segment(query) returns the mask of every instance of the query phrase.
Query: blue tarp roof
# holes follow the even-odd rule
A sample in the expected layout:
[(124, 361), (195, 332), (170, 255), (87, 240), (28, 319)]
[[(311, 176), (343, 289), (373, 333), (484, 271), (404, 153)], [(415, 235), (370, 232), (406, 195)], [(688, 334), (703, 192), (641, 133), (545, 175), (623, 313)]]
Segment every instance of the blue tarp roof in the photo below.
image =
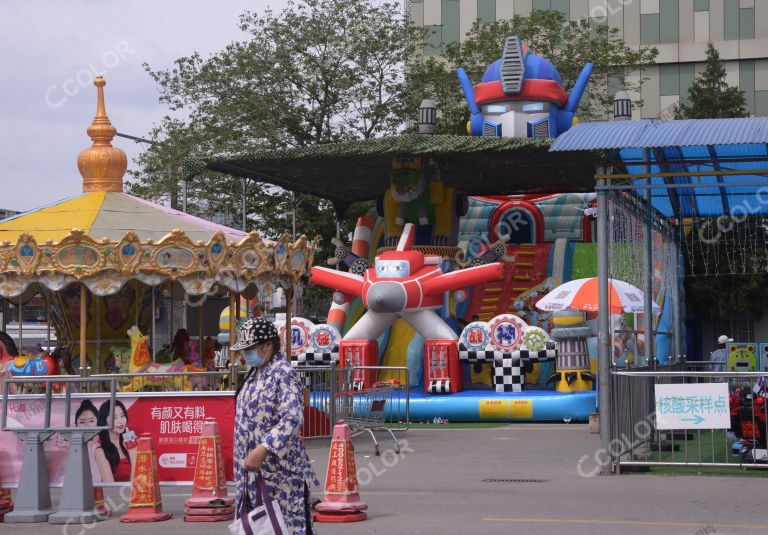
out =
[[(761, 187), (768, 188), (768, 176), (749, 173), (768, 169), (768, 116), (759, 118), (683, 120), (672, 121), (650, 120), (583, 123), (575, 126), (557, 138), (549, 151), (612, 151), (617, 157), (609, 159), (615, 164), (623, 164), (627, 174), (648, 173), (644, 153), (647, 148), (650, 158), (650, 173), (739, 171), (740, 174), (651, 177), (651, 184), (675, 184), (692, 187), (653, 189), (653, 204), (663, 214), (672, 217), (703, 217), (727, 214), (737, 215), (768, 215), (768, 189), (759, 192)], [(644, 183), (644, 179), (636, 179), (631, 183), (639, 185)]]

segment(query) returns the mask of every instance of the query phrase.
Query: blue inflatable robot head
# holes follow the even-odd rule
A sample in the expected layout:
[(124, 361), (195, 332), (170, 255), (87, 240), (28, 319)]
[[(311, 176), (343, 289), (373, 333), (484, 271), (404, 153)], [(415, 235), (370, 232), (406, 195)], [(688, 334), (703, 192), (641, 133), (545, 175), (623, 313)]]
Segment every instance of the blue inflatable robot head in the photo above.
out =
[(487, 69), (481, 82), (473, 87), (463, 68), (456, 70), (471, 113), (470, 133), (474, 136), (546, 138), (555, 137), (564, 132), (572, 125), (576, 110), (588, 83), (594, 64), (588, 63), (581, 72), (570, 94), (565, 93), (559, 73), (551, 62), (530, 52), (519, 37), (513, 35), (506, 40), (501, 58), (491, 64)]

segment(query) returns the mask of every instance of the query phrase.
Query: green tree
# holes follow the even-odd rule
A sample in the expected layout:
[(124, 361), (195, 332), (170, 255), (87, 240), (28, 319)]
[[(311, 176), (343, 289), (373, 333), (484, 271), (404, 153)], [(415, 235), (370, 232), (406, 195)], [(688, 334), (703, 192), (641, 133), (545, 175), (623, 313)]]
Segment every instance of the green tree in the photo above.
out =
[[(136, 160), (138, 169), (131, 174), (130, 191), (146, 198), (168, 202), (175, 208), (181, 208), (184, 187), (183, 164), (187, 159), (226, 154), (242, 154), (259, 147), (281, 148), (306, 146), (356, 138), (368, 138), (397, 133), (416, 110), (409, 107), (408, 88), (403, 66), (414, 55), (425, 34), (405, 20), (398, 3), (381, 3), (374, 0), (292, 0), (284, 11), (241, 14), (239, 28), (246, 36), (204, 59), (198, 52), (176, 60), (170, 69), (155, 69), (145, 64), (146, 70), (161, 88), (160, 101), (168, 106), (171, 113), (152, 130), (151, 136), (157, 143), (147, 148)], [(319, 198), (297, 196), (253, 178), (247, 180), (247, 230), (258, 229), (262, 235), (273, 238), (291, 229), (294, 210), (297, 232), (324, 237), (317, 259), (322, 262), (331, 252), (329, 238), (337, 233), (332, 204)], [(207, 218), (222, 216), (236, 226), (241, 226), (242, 179), (205, 171), (187, 182), (188, 212)], [(367, 206), (352, 206), (342, 224), (342, 234), (350, 234), (356, 218)]]
[(726, 70), (718, 51), (713, 44), (709, 43), (706, 51), (707, 57), (705, 70), (698, 76), (688, 90), (687, 101), (681, 102), (676, 109), (676, 119), (731, 118), (748, 117), (744, 92), (735, 87), (729, 86), (726, 80)]
[[(566, 91), (570, 90), (584, 65), (591, 61), (595, 66), (588, 89), (579, 111), (579, 117), (583, 119), (606, 119), (612, 111), (613, 96), (617, 90), (623, 89), (637, 93), (646, 78), (641, 76), (635, 82), (632, 75), (653, 64), (659, 50), (649, 47), (629, 48), (622, 39), (619, 30), (593, 20), (568, 21), (562, 12), (550, 10), (534, 10), (529, 17), (517, 15), (511, 19), (485, 23), (475, 21), (462, 42), (446, 44), (441, 58), (415, 56), (409, 64), (412, 86), (411, 101), (417, 105), (420, 99), (428, 96), (434, 98), (441, 113), (439, 128), (442, 133), (465, 133), (469, 112), (455, 73), (456, 67), (462, 67), (474, 83), (478, 83), (488, 65), (500, 57), (506, 36), (519, 35), (534, 53), (541, 55), (553, 63), (561, 75)], [(642, 105), (642, 101), (636, 101), (634, 105)]]

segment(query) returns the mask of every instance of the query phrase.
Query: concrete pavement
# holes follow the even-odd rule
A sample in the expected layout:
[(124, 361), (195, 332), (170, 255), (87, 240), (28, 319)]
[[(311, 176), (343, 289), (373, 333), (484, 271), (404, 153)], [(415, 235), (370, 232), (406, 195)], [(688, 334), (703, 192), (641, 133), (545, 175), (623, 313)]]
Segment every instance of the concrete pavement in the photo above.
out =
[[(391, 450), (391, 439), (380, 433), (383, 455), (375, 457), (368, 437), (356, 437), (356, 458), (362, 498), (369, 506), (369, 520), (356, 524), (318, 524), (318, 534), (434, 534), (457, 533), (486, 534), (618, 534), (737, 534), (768, 533), (768, 516), (765, 505), (768, 488), (765, 478), (629, 475), (610, 477), (582, 477), (576, 467), (582, 456), (593, 457), (600, 440), (581, 424), (527, 424), (488, 429), (414, 429), (402, 434), (403, 450), (399, 457)], [(163, 487), (164, 508), (176, 514), (173, 520), (159, 524), (125, 525), (113, 519), (93, 526), (0, 525), (0, 533), (11, 535), (25, 533), (80, 535), (89, 533), (146, 534), (226, 533), (225, 525), (186, 524), (180, 518), (188, 488)], [(322, 481), (327, 466), (328, 442), (314, 440), (309, 442), (309, 452)], [(114, 488), (107, 492), (121, 515), (127, 505)], [(595, 464), (583, 461), (581, 473), (589, 472)]]

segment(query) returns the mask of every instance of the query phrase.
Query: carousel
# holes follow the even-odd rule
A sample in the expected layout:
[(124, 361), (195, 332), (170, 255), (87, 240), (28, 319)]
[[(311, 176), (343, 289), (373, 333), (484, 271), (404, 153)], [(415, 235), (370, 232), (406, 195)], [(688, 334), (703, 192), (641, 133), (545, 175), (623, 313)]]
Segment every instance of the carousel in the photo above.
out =
[[(234, 335), (236, 319), (245, 316), (241, 303), (258, 295), (270, 297), (277, 287), (284, 290), (288, 303), (302, 291), (304, 277), (311, 267), (316, 243), (302, 236), (293, 243), (287, 234), (276, 241), (262, 239), (258, 233), (229, 228), (125, 193), (123, 183), (128, 161), (124, 152), (111, 143), (117, 131), (106, 116), (103, 77), (95, 80), (98, 96), (96, 116), (87, 131), (94, 144), (78, 154), (78, 167), (84, 183), (82, 194), (0, 221), (0, 295), (3, 299), (3, 323), (0, 335), (0, 362), (12, 376), (34, 375), (175, 372), (210, 370), (221, 307), (228, 306), (230, 344)], [(25, 346), (23, 307), (33, 299), (43, 299), (48, 345)], [(6, 334), (9, 302), (17, 308), (19, 321), (15, 339)], [(158, 307), (164, 307), (162, 333), (157, 325)], [(224, 303), (212, 312), (205, 301)], [(57, 348), (48, 354), (54, 332)], [(204, 314), (215, 314), (216, 320), (206, 322)], [(185, 323), (195, 317), (193, 330)], [(173, 341), (161, 349), (159, 341)], [(216, 332), (205, 332), (208, 323)]]

